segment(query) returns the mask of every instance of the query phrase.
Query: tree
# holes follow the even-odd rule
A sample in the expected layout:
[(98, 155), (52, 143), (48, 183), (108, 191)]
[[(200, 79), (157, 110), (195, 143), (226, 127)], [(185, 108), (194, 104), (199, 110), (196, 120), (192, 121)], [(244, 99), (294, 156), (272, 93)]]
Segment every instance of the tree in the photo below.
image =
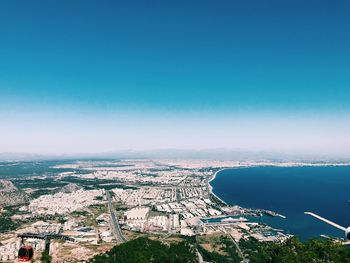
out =
[(136, 263), (146, 263), (150, 262), (157, 263), (192, 263), (197, 262), (197, 259), (194, 247), (187, 242), (174, 243), (170, 245), (164, 244), (159, 241), (149, 239), (145, 237), (143, 237), (124, 243), (118, 246), (113, 247), (110, 251), (104, 254), (96, 256), (89, 262), (93, 262), (98, 263), (102, 262), (106, 263), (111, 262)]
[(44, 251), (41, 256), (41, 262), (44, 263), (50, 263), (52, 262), (52, 258), (47, 251)]

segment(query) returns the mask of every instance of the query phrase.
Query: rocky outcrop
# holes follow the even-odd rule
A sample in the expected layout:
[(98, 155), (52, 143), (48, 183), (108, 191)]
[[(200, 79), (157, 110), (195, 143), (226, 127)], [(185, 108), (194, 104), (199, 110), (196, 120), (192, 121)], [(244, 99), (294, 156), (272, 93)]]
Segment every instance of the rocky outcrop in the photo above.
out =
[(0, 180), (0, 206), (8, 206), (17, 205), (25, 203), (29, 201), (29, 196), (24, 192), (20, 190), (16, 187), (14, 185), (11, 181), (5, 180)]
[(59, 192), (67, 193), (71, 193), (76, 191), (82, 189), (82, 187), (74, 183), (70, 183), (66, 185), (59, 190)]

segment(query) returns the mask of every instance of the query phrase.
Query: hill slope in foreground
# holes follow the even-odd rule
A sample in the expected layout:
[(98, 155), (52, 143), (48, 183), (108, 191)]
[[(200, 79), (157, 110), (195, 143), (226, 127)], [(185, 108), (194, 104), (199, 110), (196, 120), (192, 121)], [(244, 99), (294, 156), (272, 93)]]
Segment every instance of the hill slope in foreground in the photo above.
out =
[[(94, 257), (90, 262), (122, 262), (127, 263), (166, 262), (170, 263), (185, 262), (191, 263), (198, 262), (198, 251), (205, 262), (221, 263), (228, 262), (241, 262), (242, 260), (238, 255), (232, 242), (226, 237), (222, 237), (222, 242), (223, 246), (219, 252), (211, 252), (207, 250), (200, 244), (196, 238), (189, 238), (185, 241), (168, 245), (156, 240), (151, 240), (145, 237), (142, 237), (114, 247), (109, 252)], [(246, 260), (253, 263), (273, 263), (277, 262), (290, 263), (331, 262), (338, 263), (343, 263), (350, 262), (350, 250), (340, 244), (336, 244), (326, 240), (312, 240), (302, 243), (296, 238), (292, 238), (284, 243), (259, 242), (253, 239), (247, 240), (241, 240), (239, 245), (242, 248), (243, 254)]]

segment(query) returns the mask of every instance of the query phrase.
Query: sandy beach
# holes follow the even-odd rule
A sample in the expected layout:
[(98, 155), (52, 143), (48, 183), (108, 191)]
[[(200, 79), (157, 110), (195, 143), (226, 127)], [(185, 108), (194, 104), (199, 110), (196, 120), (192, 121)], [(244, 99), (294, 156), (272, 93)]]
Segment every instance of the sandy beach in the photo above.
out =
[(210, 183), (211, 181), (215, 180), (215, 179), (217, 175), (217, 173), (218, 173), (226, 169), (231, 169), (229, 168), (223, 168), (215, 172), (212, 176), (208, 181), (208, 185), (209, 193), (219, 200), (223, 203), (227, 205), (225, 201), (224, 201), (213, 192), (213, 188)]

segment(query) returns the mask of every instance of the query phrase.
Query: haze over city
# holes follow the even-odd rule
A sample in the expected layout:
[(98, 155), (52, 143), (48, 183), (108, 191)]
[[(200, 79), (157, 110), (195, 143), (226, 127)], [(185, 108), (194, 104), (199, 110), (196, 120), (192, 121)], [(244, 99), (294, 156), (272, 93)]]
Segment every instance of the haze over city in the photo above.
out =
[(0, 17), (1, 51), (0, 90), (0, 105), (1, 123), (0, 138), (1, 152), (20, 152), (58, 154), (107, 152), (126, 149), (142, 150), (176, 148), (181, 149), (241, 149), (251, 151), (271, 151), (341, 155), (350, 154), (350, 99), (349, 84), (350, 38), (347, 32), (350, 21), (348, 14), (349, 5), (348, 1), (339, 1), (335, 4), (325, 1), (269, 1), (268, 5), (260, 1), (220, 2), (213, 5), (210, 1), (142, 2), (118, 3), (110, 1), (97, 5), (90, 1), (79, 4), (69, 1), (42, 2), (38, 5), (28, 2), (6, 1), (1, 4)]

